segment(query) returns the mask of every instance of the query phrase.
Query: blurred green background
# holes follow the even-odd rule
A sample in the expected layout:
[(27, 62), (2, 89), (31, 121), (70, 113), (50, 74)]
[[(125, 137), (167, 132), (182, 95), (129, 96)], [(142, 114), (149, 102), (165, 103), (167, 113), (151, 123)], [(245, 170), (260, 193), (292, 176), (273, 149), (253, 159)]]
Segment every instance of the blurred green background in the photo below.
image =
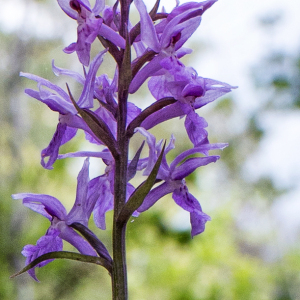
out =
[[(185, 59), (185, 63), (196, 68), (200, 76), (209, 77), (240, 86), (239, 91), (235, 91), (198, 112), (209, 122), (208, 130), (211, 142), (229, 142), (230, 146), (223, 151), (219, 162), (200, 169), (188, 178), (189, 190), (200, 200), (203, 210), (212, 217), (203, 234), (191, 240), (188, 215), (181, 211), (169, 196), (161, 200), (150, 210), (133, 219), (128, 225), (127, 244), (129, 287), (130, 300), (138, 300), (255, 299), (290, 300), (300, 299), (300, 257), (299, 188), (299, 156), (300, 51), (288, 51), (278, 46), (275, 33), (280, 32), (286, 17), (281, 10), (266, 11), (262, 8), (262, 12), (251, 19), (256, 31), (265, 43), (260, 45), (265, 50), (249, 57), (249, 63), (241, 68), (244, 73), (234, 73), (237, 68), (225, 69), (222, 77), (212, 77), (219, 67), (212, 66), (211, 71), (202, 70), (200, 57), (210, 62), (209, 55), (218, 55), (218, 60), (233, 61), (228, 54), (218, 49), (213, 37), (219, 23), (212, 26), (211, 37), (196, 35), (187, 45), (195, 50), (193, 54)], [(49, 225), (46, 219), (22, 206), (20, 201), (11, 200), (12, 193), (26, 192), (50, 194), (61, 200), (69, 210), (75, 198), (76, 175), (81, 166), (81, 159), (56, 161), (53, 171), (44, 170), (40, 164), (40, 151), (48, 145), (57, 124), (57, 115), (42, 104), (26, 96), (23, 91), (27, 87), (36, 88), (36, 84), (18, 76), (20, 71), (37, 74), (63, 87), (67, 80), (75, 92), (79, 92), (68, 78), (56, 78), (51, 71), (51, 61), (54, 57), (56, 66), (82, 71), (74, 55), (64, 55), (61, 49), (76, 39), (75, 23), (63, 14), (55, 1), (37, 0), (16, 0), (1, 4), (0, 39), (0, 235), (0, 299), (44, 300), (57, 299), (111, 299), (109, 276), (103, 268), (71, 261), (54, 261), (36, 272), (41, 283), (36, 283), (26, 273), (14, 279), (8, 277), (23, 267), (25, 260), (20, 252), (25, 244), (35, 244), (38, 238), (45, 233)], [(176, 135), (176, 149), (170, 153), (170, 159), (190, 145), (182, 130), (183, 120), (173, 120), (152, 131), (160, 138), (169, 138), (173, 131)], [(214, 24), (214, 11), (217, 16), (236, 9), (232, 0), (223, 0), (221, 5), (226, 6), (228, 11), (223, 11), (213, 7), (202, 23)], [(100, 231), (90, 224), (100, 239), (111, 249), (110, 238), (110, 228), (112, 213), (107, 213), (107, 231)], [(287, 171), (283, 168), (268, 168), (272, 157), (284, 166), (295, 164), (290, 176), (284, 181), (280, 176)], [(74, 140), (63, 148), (62, 152), (75, 151), (84, 148), (82, 133), (78, 135)], [(139, 106), (146, 107), (151, 99), (145, 88), (132, 98)], [(230, 17), (223, 27), (239, 27), (241, 18), (248, 12), (239, 10), (239, 16), (235, 19)], [(300, 30), (295, 25), (295, 32), (286, 32), (300, 49)], [(91, 173), (94, 177), (103, 168), (95, 159)], [(109, 58), (101, 67), (99, 71), (111, 74)], [(245, 33), (244, 40), (234, 37), (237, 44), (249, 43), (248, 48), (252, 42)], [(279, 139), (291, 135), (291, 144)], [(100, 49), (96, 45), (93, 49), (93, 55)], [(228, 32), (228, 39), (233, 36), (235, 32)], [(273, 147), (273, 136), (278, 138)], [(73, 250), (67, 244), (65, 250)], [(232, 52), (237, 45), (231, 44)], [(290, 154), (293, 148), (295, 155)]]

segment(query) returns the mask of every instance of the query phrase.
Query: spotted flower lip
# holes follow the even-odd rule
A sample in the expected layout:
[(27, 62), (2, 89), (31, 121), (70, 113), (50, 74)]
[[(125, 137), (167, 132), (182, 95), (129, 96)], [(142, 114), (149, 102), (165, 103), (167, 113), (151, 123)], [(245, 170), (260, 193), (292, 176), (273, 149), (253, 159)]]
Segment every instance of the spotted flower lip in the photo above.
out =
[[(77, 193), (74, 205), (70, 212), (67, 214), (66, 209), (59, 200), (52, 196), (41, 194), (23, 193), (11, 195), (13, 199), (23, 199), (23, 205), (47, 218), (51, 223), (51, 224), (45, 235), (39, 239), (36, 245), (29, 245), (25, 246), (22, 253), (27, 257), (26, 264), (28, 264), (41, 255), (53, 251), (59, 251), (63, 249), (62, 239), (68, 242), (78, 249), (79, 252), (83, 254), (96, 256), (96, 252), (94, 250), (74, 229), (69, 226), (74, 222), (78, 222), (86, 226), (87, 226), (88, 220), (95, 206), (95, 203), (100, 193), (96, 187), (89, 191), (89, 177), (88, 173), (89, 165), (89, 160), (86, 159), (78, 176)], [(28, 272), (37, 281), (34, 268)], [(52, 260), (49, 260), (38, 265), (40, 268)]]
[[(224, 143), (214, 144), (205, 144), (186, 151), (177, 156), (169, 166), (165, 156), (167, 151), (171, 150), (174, 146), (174, 138), (172, 138), (168, 147), (169, 148), (165, 153), (158, 173), (157, 178), (163, 180), (163, 183), (151, 190), (144, 200), (142, 204), (137, 211), (140, 212), (147, 210), (156, 203), (159, 199), (168, 194), (171, 193), (175, 203), (190, 213), (190, 217), (192, 229), (191, 233), (192, 237), (204, 231), (206, 222), (211, 218), (203, 212), (200, 204), (195, 197), (191, 194), (189, 192), (185, 182), (185, 178), (199, 167), (204, 166), (210, 163), (215, 162), (221, 157), (219, 156), (208, 156), (208, 150), (223, 149), (228, 145)], [(158, 157), (161, 150), (161, 143), (156, 143), (156, 140), (154, 136), (143, 128), (137, 128), (136, 130), (146, 137), (147, 142), (149, 149), (149, 156), (145, 172), (145, 173), (149, 173), (146, 171), (152, 169)], [(201, 153), (205, 155), (204, 157), (199, 157), (187, 158), (192, 155), (197, 153)]]

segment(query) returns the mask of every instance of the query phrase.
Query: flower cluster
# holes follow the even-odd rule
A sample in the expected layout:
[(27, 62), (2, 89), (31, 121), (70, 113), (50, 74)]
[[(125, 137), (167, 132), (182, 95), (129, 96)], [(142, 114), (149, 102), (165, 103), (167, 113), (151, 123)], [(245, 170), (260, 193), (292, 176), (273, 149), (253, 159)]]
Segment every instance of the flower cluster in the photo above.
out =
[[(67, 75), (83, 87), (78, 100), (74, 99), (68, 87), (64, 89), (39, 76), (24, 73), (20, 75), (37, 82), (38, 90), (26, 89), (24, 93), (44, 103), (52, 110), (58, 112), (59, 118), (57, 128), (50, 143), (41, 153), (41, 165), (47, 169), (52, 169), (56, 160), (68, 157), (87, 157), (78, 176), (77, 194), (73, 208), (68, 214), (59, 199), (46, 195), (24, 193), (12, 195), (14, 199), (22, 199), (24, 205), (48, 218), (51, 224), (45, 235), (38, 240), (36, 245), (26, 245), (22, 253), (27, 257), (27, 265), (42, 254), (62, 250), (62, 239), (73, 245), (82, 254), (96, 256), (94, 248), (70, 226), (76, 222), (88, 227), (88, 221), (92, 214), (96, 226), (105, 230), (105, 213), (113, 209), (123, 216), (128, 213), (136, 215), (148, 209), (162, 197), (171, 193), (175, 203), (190, 213), (192, 237), (204, 231), (205, 224), (210, 218), (202, 209), (198, 201), (188, 190), (185, 178), (198, 168), (218, 160), (219, 156), (209, 155), (209, 151), (226, 148), (227, 144), (209, 144), (206, 121), (196, 113), (198, 109), (230, 91), (234, 87), (216, 80), (200, 77), (194, 69), (183, 64), (180, 59), (192, 50), (182, 47), (199, 26), (204, 12), (218, 0), (209, 0), (202, 2), (191, 2), (176, 6), (170, 13), (158, 12), (159, 0), (149, 14), (143, 0), (133, 0), (140, 16), (140, 21), (135, 25), (123, 22), (118, 2), (112, 7), (105, 5), (105, 0), (96, 0), (93, 9), (88, 0), (57, 0), (58, 4), (69, 17), (77, 21), (77, 41), (66, 47), (63, 52), (71, 53), (76, 51), (79, 61), (84, 67), (84, 75), (68, 70), (59, 68), (52, 63), (52, 68), (55, 75)], [(148, 131), (153, 127), (172, 118), (185, 118), (184, 125), (192, 147), (180, 154), (168, 165), (166, 157), (167, 153), (174, 149), (175, 139), (173, 134), (168, 145), (163, 147), (163, 141), (159, 141)], [(60, 147), (72, 139), (78, 130), (84, 130), (86, 140), (99, 146), (99, 152), (83, 151), (72, 153), (60, 154)], [(143, 110), (128, 100), (128, 96), (136, 92), (148, 78), (148, 89), (154, 98), (153, 104)], [(128, 147), (131, 137), (137, 133), (141, 134), (146, 140), (149, 151), (148, 157), (141, 157), (142, 145), (132, 159), (128, 160)], [(107, 74), (97, 75), (98, 70), (104, 58), (109, 53), (116, 60), (116, 66), (113, 79), (108, 78)], [(105, 173), (89, 180), (89, 156), (101, 159), (106, 166)], [(137, 171), (141, 171), (146, 181), (139, 187), (134, 187), (129, 181), (136, 175)], [(98, 41), (103, 45), (102, 50), (91, 60), (91, 44)], [(124, 199), (119, 199), (115, 190), (122, 189), (119, 182), (125, 182), (124, 186), (125, 194)], [(140, 203), (133, 203), (137, 192), (147, 190)], [(157, 186), (149, 186), (149, 179), (154, 173)], [(120, 167), (124, 162), (127, 167), (122, 180)], [(36, 280), (34, 269), (30, 269), (30, 275)], [(134, 60), (131, 60), (131, 48), (135, 51)], [(36, 266), (41, 267), (51, 260), (47, 260)]]

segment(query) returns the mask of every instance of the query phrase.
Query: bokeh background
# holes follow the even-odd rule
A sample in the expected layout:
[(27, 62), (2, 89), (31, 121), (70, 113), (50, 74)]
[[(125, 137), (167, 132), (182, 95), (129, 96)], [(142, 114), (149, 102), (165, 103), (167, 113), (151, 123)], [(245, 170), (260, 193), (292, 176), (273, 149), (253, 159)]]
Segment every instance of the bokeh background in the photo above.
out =
[[(130, 300), (165, 300), (228, 299), (293, 300), (300, 299), (300, 122), (300, 0), (281, 1), (277, 0), (220, 0), (203, 15), (202, 23), (196, 33), (186, 46), (195, 49), (193, 53), (184, 59), (185, 64), (193, 66), (200, 76), (215, 79), (239, 86), (236, 90), (197, 112), (209, 122), (208, 132), (211, 142), (229, 142), (229, 147), (224, 150), (218, 163), (201, 168), (188, 178), (189, 190), (198, 198), (204, 211), (212, 217), (203, 234), (191, 240), (188, 214), (181, 211), (170, 197), (165, 197), (150, 210), (133, 219), (128, 226), (127, 244)], [(69, 210), (75, 198), (76, 176), (83, 162), (79, 159), (57, 161), (53, 171), (44, 170), (40, 165), (40, 151), (48, 145), (57, 124), (57, 115), (41, 103), (26, 96), (23, 91), (25, 87), (36, 88), (36, 84), (18, 76), (20, 71), (36, 74), (62, 86), (68, 81), (76, 94), (81, 90), (67, 78), (57, 78), (52, 73), (50, 60), (54, 59), (57, 66), (82, 72), (75, 55), (66, 55), (61, 50), (76, 39), (75, 21), (67, 18), (54, 0), (1, 0), (0, 21), (0, 261), (0, 299), (44, 300), (61, 299), (111, 299), (109, 276), (105, 270), (97, 266), (57, 260), (36, 271), (41, 283), (36, 283), (26, 273), (12, 280), (8, 277), (22, 268), (26, 259), (20, 253), (25, 244), (35, 244), (38, 238), (45, 233), (49, 225), (46, 219), (22, 206), (20, 201), (11, 200), (11, 193), (26, 192), (50, 194), (61, 200)], [(183, 130), (183, 120), (174, 120), (151, 131), (161, 138), (169, 138), (173, 131), (176, 135), (176, 147), (170, 158), (190, 146)], [(100, 231), (90, 224), (101, 240), (111, 249), (110, 234), (111, 212), (107, 216), (107, 231)], [(146, 87), (131, 99), (143, 108), (152, 101)], [(80, 150), (84, 147), (83, 136), (79, 134), (71, 143), (63, 148), (63, 152)], [(112, 74), (109, 56), (99, 71)], [(93, 161), (91, 177), (104, 168), (98, 161)], [(176, 1), (162, 0), (168, 12)], [(149, 10), (155, 1), (148, 0), (147, 5)], [(93, 55), (102, 47), (94, 45)], [(133, 12), (132, 21), (138, 17)], [(66, 245), (66, 250), (73, 250), (70, 246)]]

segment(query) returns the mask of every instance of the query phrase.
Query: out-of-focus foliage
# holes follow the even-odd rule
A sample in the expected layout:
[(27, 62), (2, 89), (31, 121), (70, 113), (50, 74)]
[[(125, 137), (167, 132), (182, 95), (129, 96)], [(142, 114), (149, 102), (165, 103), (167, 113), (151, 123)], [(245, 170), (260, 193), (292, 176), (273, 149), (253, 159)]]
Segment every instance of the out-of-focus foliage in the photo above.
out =
[[(128, 225), (127, 245), (130, 299), (134, 300), (167, 299), (177, 300), (216, 299), (235, 300), (243, 299), (278, 300), (299, 299), (300, 295), (300, 261), (299, 248), (294, 246), (283, 252), (279, 251), (276, 228), (270, 213), (274, 199), (286, 191), (276, 189), (271, 178), (263, 178), (249, 183), (243, 173), (243, 166), (249, 155), (255, 151), (265, 134), (258, 121), (258, 116), (255, 112), (240, 124), (236, 124), (239, 113), (232, 98), (220, 99), (210, 110), (205, 111), (211, 142), (229, 142), (230, 146), (221, 153), (222, 159), (216, 164), (203, 168), (188, 178), (191, 192), (200, 200), (204, 211), (210, 214), (212, 218), (203, 234), (191, 239), (186, 214), (182, 216), (171, 198), (166, 197), (150, 210), (142, 214)], [(70, 209), (75, 196), (76, 179), (74, 170), (80, 169), (69, 160), (57, 161), (53, 171), (44, 170), (39, 163), (40, 150), (46, 147), (55, 129), (57, 115), (48, 111), (46, 107), (23, 94), (24, 88), (35, 84), (18, 77), (19, 71), (30, 72), (57, 82), (51, 71), (51, 59), (55, 56), (57, 66), (75, 68), (67, 54), (57, 55), (65, 45), (62, 34), (42, 39), (30, 34), (23, 36), (22, 31), (6, 33), (0, 29), (1, 76), (0, 87), (0, 179), (0, 250), (0, 299), (44, 300), (97, 299), (111, 299), (110, 279), (104, 268), (67, 261), (55, 261), (36, 272), (41, 282), (36, 284), (27, 274), (9, 280), (10, 275), (22, 268), (25, 261), (20, 252), (25, 244), (34, 244), (48, 227), (47, 220), (23, 207), (20, 202), (11, 200), (11, 193), (30, 192), (50, 194), (58, 198)], [(299, 108), (300, 98), (299, 86), (300, 58), (272, 54), (268, 59), (263, 61), (255, 71), (255, 78), (261, 89), (267, 90), (269, 97), (263, 99), (263, 110)], [(54, 1), (26, 1), (43, 11), (57, 12)], [(110, 250), (110, 222), (112, 215), (107, 215), (108, 231), (93, 230)], [(162, 136), (169, 137), (171, 132), (182, 123), (176, 120), (156, 130)], [(79, 135), (75, 141), (65, 148), (65, 152), (78, 150), (83, 137)], [(177, 138), (175, 151), (185, 148), (188, 141)], [(66, 25), (57, 18), (56, 29)], [(70, 246), (65, 250), (74, 250)]]
[(296, 55), (288, 54), (280, 51), (276, 51), (267, 55), (259, 65), (259, 67), (254, 68), (254, 75), (256, 86), (260, 89), (266, 90), (268, 86), (268, 92), (266, 99), (268, 109), (285, 109), (300, 108), (300, 57)]

